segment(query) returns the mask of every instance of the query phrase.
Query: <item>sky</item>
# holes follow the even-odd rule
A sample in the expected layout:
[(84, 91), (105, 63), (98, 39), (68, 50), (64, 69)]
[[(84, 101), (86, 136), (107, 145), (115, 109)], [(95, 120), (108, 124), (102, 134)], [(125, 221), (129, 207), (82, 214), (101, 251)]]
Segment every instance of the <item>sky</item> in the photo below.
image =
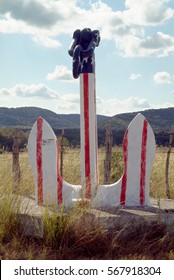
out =
[(88, 1), (80, 0), (0, 0), (0, 107), (14, 107), (35, 106), (51, 110), (59, 114), (65, 114), (80, 113), (80, 90), (79, 79), (74, 79), (72, 75), (72, 59), (68, 54), (68, 49), (71, 42), (73, 32), (77, 29), (82, 29), (86, 27), (99, 30), (101, 38), (100, 44), (95, 50), (97, 109), (97, 114), (112, 116), (121, 113), (140, 111), (150, 109), (174, 107), (174, 5), (174, 0), (92, 0)]

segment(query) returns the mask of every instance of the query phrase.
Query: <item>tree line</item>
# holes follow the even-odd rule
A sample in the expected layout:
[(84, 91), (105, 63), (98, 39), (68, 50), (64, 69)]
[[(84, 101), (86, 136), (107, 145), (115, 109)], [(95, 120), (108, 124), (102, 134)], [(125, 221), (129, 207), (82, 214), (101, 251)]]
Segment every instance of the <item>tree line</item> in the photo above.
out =
[[(4, 152), (5, 151), (12, 151), (13, 143), (14, 128), (0, 128), (0, 153)], [(66, 129), (64, 132), (64, 144), (65, 146), (74, 147), (79, 147), (80, 145), (80, 129)], [(169, 133), (165, 131), (163, 131), (155, 133), (156, 143), (159, 146), (168, 146), (169, 140)], [(27, 149), (28, 138), (29, 136), (30, 130), (28, 129), (21, 129), (20, 132), (20, 149), (23, 150)], [(117, 130), (112, 130), (113, 142), (113, 146), (117, 145), (121, 145), (122, 143), (125, 131), (121, 130), (115, 131)], [(98, 143), (99, 147), (105, 145), (105, 129), (99, 129), (98, 132)], [(62, 129), (54, 129), (54, 131), (59, 140), (61, 140)]]

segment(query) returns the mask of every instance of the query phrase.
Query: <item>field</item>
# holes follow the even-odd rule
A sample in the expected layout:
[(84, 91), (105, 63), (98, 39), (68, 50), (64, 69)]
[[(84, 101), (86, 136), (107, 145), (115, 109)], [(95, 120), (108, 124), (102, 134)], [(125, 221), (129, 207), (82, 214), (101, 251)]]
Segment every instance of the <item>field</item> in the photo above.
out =
[[(118, 230), (112, 234), (101, 228), (95, 227), (83, 228), (80, 222), (76, 222), (76, 229), (72, 229), (73, 221), (80, 221), (79, 217), (83, 214), (84, 209), (74, 209), (68, 218), (60, 218), (54, 217), (51, 221), (46, 214), (45, 219), (46, 228), (44, 238), (42, 239), (27, 238), (19, 228), (17, 216), (12, 211), (12, 203), (10, 193), (14, 190), (12, 174), (12, 155), (9, 153), (0, 154), (0, 194), (1, 198), (0, 209), (1, 213), (0, 224), (0, 258), (3, 259), (174, 259), (174, 236), (167, 233), (163, 224), (154, 223), (149, 227), (145, 228), (141, 227), (133, 229), (131, 235), (123, 239), (120, 235)], [(160, 199), (166, 197), (165, 174), (165, 169), (167, 153), (167, 148), (158, 148), (155, 157), (150, 184), (150, 196)], [(80, 184), (80, 150), (65, 148), (63, 159), (63, 176), (66, 181), (73, 184)], [(21, 180), (16, 193), (23, 195), (34, 195), (34, 186), (33, 177), (28, 160), (27, 152), (22, 152), (20, 155)], [(121, 177), (123, 170), (123, 164), (122, 151), (120, 147), (113, 147), (112, 166), (110, 183), (116, 181)], [(170, 154), (169, 174), (169, 182), (171, 198), (174, 199), (174, 152)], [(99, 165), (100, 183), (102, 184), (103, 180), (105, 149), (100, 147), (99, 152)], [(1, 197), (6, 194), (5, 199)]]

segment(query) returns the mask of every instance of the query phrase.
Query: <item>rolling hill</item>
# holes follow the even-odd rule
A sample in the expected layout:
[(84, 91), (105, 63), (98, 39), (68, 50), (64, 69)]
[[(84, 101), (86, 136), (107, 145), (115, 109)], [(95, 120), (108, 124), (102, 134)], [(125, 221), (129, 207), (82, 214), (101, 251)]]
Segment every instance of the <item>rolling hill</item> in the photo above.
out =
[[(9, 108), (1, 107), (0, 110), (0, 127), (7, 127), (14, 128), (12, 127), (27, 128), (31, 128), (38, 117), (43, 117), (52, 127), (58, 129), (65, 128), (72, 128), (70, 129), (79, 128), (80, 126), (80, 115), (78, 114), (57, 114), (49, 110), (36, 107), (29, 107)], [(100, 115), (97, 116), (98, 122), (99, 122), (103, 121), (109, 118), (109, 117), (108, 117)]]
[[(39, 116), (43, 117), (53, 128), (58, 129), (64, 128), (67, 129), (75, 129), (80, 128), (80, 114), (57, 114), (49, 110), (35, 107), (30, 107), (10, 108), (0, 107), (0, 127), (8, 127), (31, 128), (35, 121)], [(142, 111), (138, 111), (145, 116), (151, 125), (153, 129), (157, 133), (161, 131), (169, 132), (171, 127), (174, 123), (174, 108), (167, 108), (163, 109), (153, 109)], [(130, 122), (138, 112), (119, 114), (111, 117), (100, 115), (97, 116), (98, 124), (98, 129), (103, 130), (110, 123), (112, 130), (116, 131), (120, 130), (124, 131), (126, 129)]]
[(112, 117), (104, 121), (98, 125), (98, 128), (102, 128), (102, 127), (107, 125), (110, 124), (111, 128), (116, 131), (121, 130), (125, 130), (131, 121), (138, 113), (142, 113), (146, 118), (152, 127), (155, 133), (156, 132), (157, 133), (162, 131), (169, 132), (172, 125), (174, 125), (174, 108), (172, 107), (173, 108), (157, 109), (153, 109), (142, 111), (130, 113), (119, 114)]

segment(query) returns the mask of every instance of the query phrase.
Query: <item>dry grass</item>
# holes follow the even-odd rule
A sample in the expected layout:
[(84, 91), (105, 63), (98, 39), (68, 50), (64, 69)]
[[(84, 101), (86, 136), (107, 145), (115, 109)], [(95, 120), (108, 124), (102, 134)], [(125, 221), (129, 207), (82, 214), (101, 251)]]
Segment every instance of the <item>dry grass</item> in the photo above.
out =
[[(157, 148), (154, 161), (150, 183), (150, 196), (156, 198), (165, 198), (166, 195), (165, 173), (167, 152), (167, 148), (159, 147), (161, 148)], [(64, 167), (63, 176), (66, 181), (73, 184), (81, 184), (80, 161), (80, 149), (66, 149), (64, 156)], [(111, 172), (110, 183), (116, 182), (122, 175), (124, 166), (123, 165), (123, 156), (121, 147), (114, 147), (112, 155), (112, 163)], [(98, 157), (99, 181), (100, 184), (103, 184), (104, 180), (104, 167), (105, 151), (104, 147), (99, 149)], [(169, 173), (169, 182), (171, 198), (174, 198), (174, 148), (170, 156)]]
[(44, 239), (36, 239), (22, 236), (20, 231), (13, 234), (13, 238), (9, 238), (3, 239), (0, 243), (0, 255), (1, 259), (61, 259), (65, 260), (70, 259), (130, 259), (134, 260), (155, 259), (174, 260), (174, 237), (166, 233), (164, 225), (156, 223), (153, 223), (148, 226), (136, 227), (133, 228), (130, 233), (125, 236), (120, 234), (121, 230), (118, 230), (113, 233), (107, 231), (101, 228), (88, 228), (83, 226), (82, 222), (81, 222), (72, 228), (72, 224), (64, 221), (64, 225), (63, 232), (60, 232), (59, 221), (56, 220), (51, 222), (55, 230), (51, 229), (52, 235), (49, 231), (49, 239), (46, 232)]
[[(84, 226), (84, 209), (75, 208), (68, 216), (64, 216), (64, 210), (62, 207), (62, 214), (58, 219), (56, 214), (51, 220), (49, 216), (46, 212), (44, 219), (45, 227), (44, 238), (37, 239), (25, 237), (18, 224), (17, 216), (13, 213), (12, 208), (13, 202), (9, 195), (13, 188), (13, 182), (11, 174), (12, 164), (12, 158), (11, 154), (2, 154), (0, 157), (0, 195), (7, 194), (7, 199), (0, 200), (0, 209), (1, 213), (0, 220), (0, 258), (3, 259), (170, 259), (174, 260), (174, 236), (167, 233), (164, 225), (157, 223), (153, 223), (148, 226), (133, 227), (129, 228), (130, 232), (126, 236), (122, 234), (125, 229), (127, 230), (127, 225), (121, 229), (117, 229), (112, 233), (96, 225)], [(156, 197), (166, 197), (165, 188), (165, 170), (166, 150), (161, 148), (157, 150), (151, 178), (150, 188), (151, 196)], [(80, 151), (77, 149), (66, 149), (64, 156), (64, 179), (70, 183), (75, 184), (80, 184)], [(27, 153), (21, 153), (20, 158), (21, 176), (21, 180), (18, 193), (26, 195), (34, 194), (34, 186), (33, 177), (29, 163)], [(113, 156), (111, 176), (111, 182), (118, 180), (123, 172), (123, 164), (121, 148), (113, 148)], [(169, 181), (172, 198), (174, 198), (174, 155), (172, 152), (170, 160)], [(99, 149), (99, 161), (100, 183), (103, 183), (103, 162), (105, 155), (105, 149)]]
[[(154, 162), (152, 172), (150, 183), (150, 196), (163, 198), (166, 197), (165, 173), (165, 169), (167, 152), (167, 148), (157, 148)], [(81, 184), (80, 158), (80, 149), (74, 149), (66, 148), (64, 155), (63, 178), (68, 182), (74, 184)], [(20, 185), (18, 189), (19, 193), (26, 195), (34, 194), (34, 184), (33, 175), (29, 164), (28, 157), (27, 153), (24, 152), (20, 154), (20, 162), (21, 176)], [(10, 153), (0, 154), (0, 186), (1, 192), (7, 190), (7, 188), (10, 192), (13, 187), (13, 182), (11, 174), (12, 164), (12, 156)], [(123, 158), (122, 151), (121, 147), (113, 147), (112, 163), (110, 183), (116, 182), (121, 176), (123, 172)], [(169, 181), (171, 197), (174, 199), (174, 148), (170, 156), (169, 173)], [(103, 185), (104, 177), (103, 175), (104, 171), (104, 167), (105, 149), (100, 147), (98, 155), (99, 183)], [(8, 188), (6, 187), (8, 184)]]
[[(159, 198), (166, 197), (166, 189), (165, 176), (166, 162), (167, 152), (167, 148), (157, 148), (151, 176), (150, 187), (150, 196)], [(174, 149), (172, 149), (172, 151), (170, 155), (169, 170), (169, 182), (171, 198), (174, 199)]]

